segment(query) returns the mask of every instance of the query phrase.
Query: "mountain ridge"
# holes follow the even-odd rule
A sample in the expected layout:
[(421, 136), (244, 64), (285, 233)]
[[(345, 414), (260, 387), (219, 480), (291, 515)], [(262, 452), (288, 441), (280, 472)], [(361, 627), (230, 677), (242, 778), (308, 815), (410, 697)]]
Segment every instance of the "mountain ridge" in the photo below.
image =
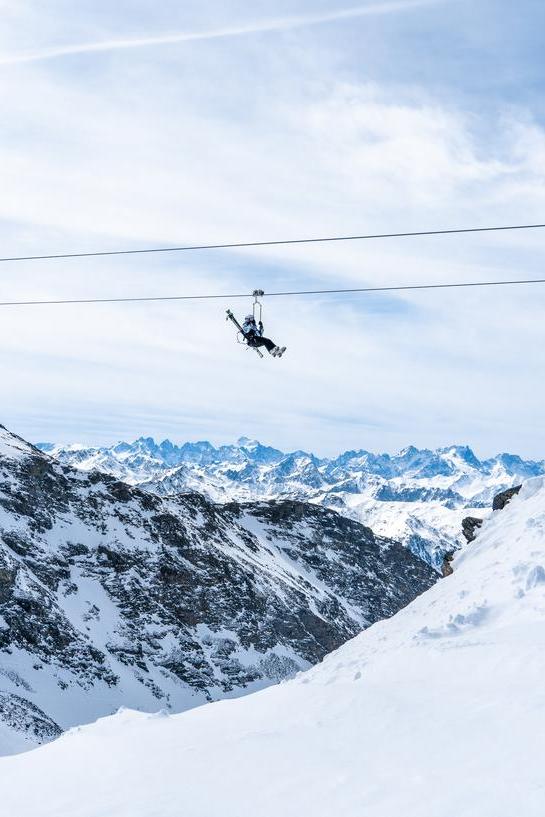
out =
[[(435, 448), (420, 448), (410, 445), (393, 454), (373, 452), (367, 449), (349, 449), (332, 457), (319, 457), (312, 452), (301, 449), (285, 451), (242, 436), (234, 443), (227, 443), (216, 446), (207, 440), (187, 441), (176, 443), (167, 438), (157, 442), (153, 436), (140, 436), (132, 442), (121, 440), (110, 445), (89, 445), (81, 443), (72, 443), (38, 442), (33, 444), (36, 448), (50, 454), (55, 452), (58, 457), (62, 452), (81, 451), (89, 454), (113, 451), (133, 452), (137, 450), (160, 456), (164, 451), (178, 456), (178, 464), (186, 461), (184, 456), (204, 452), (216, 455), (218, 459), (224, 459), (226, 455), (242, 451), (250, 460), (259, 459), (259, 453), (270, 452), (271, 456), (280, 460), (289, 457), (305, 457), (319, 465), (330, 464), (334, 466), (355, 458), (368, 458), (370, 462), (383, 463), (401, 463), (409, 461), (416, 456), (434, 456), (454, 454), (476, 467), (488, 471), (498, 462), (511, 462), (523, 467), (537, 467), (545, 468), (545, 460), (525, 459), (511, 452), (501, 452), (493, 456), (480, 459), (468, 444), (452, 444)], [(170, 464), (158, 456), (158, 460), (165, 465)]]
[(332, 510), (294, 500), (215, 504), (197, 492), (162, 498), (97, 471), (87, 473), (60, 462), (0, 428), (0, 738), (4, 751), (17, 751), (57, 735), (62, 730), (112, 712), (124, 704), (138, 709), (178, 711), (212, 700), (243, 694), (286, 678), (311, 665), (366, 626), (393, 613), (438, 579), (435, 573), (393, 539), (377, 536), (367, 527)]
[(201, 492), (214, 502), (255, 501), (262, 499), (297, 499), (333, 508), (342, 514), (368, 525), (381, 534), (393, 536), (434, 567), (439, 568), (445, 554), (459, 547), (459, 533), (462, 519), (489, 507), (494, 495), (525, 479), (545, 474), (545, 460), (524, 460), (516, 454), (503, 453), (481, 461), (468, 445), (449, 445), (434, 450), (409, 446), (394, 455), (375, 453), (360, 449), (346, 451), (333, 458), (321, 458), (301, 450), (286, 452), (242, 436), (236, 444), (216, 446), (207, 441), (177, 445), (168, 440), (157, 443), (152, 437), (141, 437), (132, 443), (123, 442), (107, 447), (58, 446), (44, 443), (49, 453), (60, 461), (84, 470), (102, 470), (152, 493), (167, 496), (192, 491)]

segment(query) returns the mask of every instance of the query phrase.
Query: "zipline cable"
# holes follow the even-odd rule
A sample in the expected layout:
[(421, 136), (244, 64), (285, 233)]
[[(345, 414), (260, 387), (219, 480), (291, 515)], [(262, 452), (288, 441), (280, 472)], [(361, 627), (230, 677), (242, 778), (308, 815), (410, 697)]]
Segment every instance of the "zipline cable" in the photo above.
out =
[[(354, 288), (292, 291), (283, 291), (268, 293), (264, 293), (264, 297), (293, 297), (315, 295), (352, 294), (422, 290), (427, 290), (480, 287), (537, 284), (545, 284), (545, 278), (534, 279), (444, 283), (440, 284), (425, 284)], [(0, 302), (0, 307), (9, 307), (51, 305), (100, 304), (108, 303), (186, 301), (221, 299), (228, 300), (253, 297), (251, 293), (239, 293), (235, 294), (221, 294), (162, 296), (127, 297), (75, 299), (18, 301), (12, 301)]]
[(292, 239), (256, 241), (165, 247), (64, 253), (24, 256), (0, 257), (0, 262), (14, 262), (95, 257), (177, 252), (225, 249), (234, 249), (271, 246), (353, 241), (428, 236), (523, 230), (529, 230), (545, 228), (545, 224), (524, 224), (518, 225), (483, 227), (476, 227), (391, 233), (353, 235)]

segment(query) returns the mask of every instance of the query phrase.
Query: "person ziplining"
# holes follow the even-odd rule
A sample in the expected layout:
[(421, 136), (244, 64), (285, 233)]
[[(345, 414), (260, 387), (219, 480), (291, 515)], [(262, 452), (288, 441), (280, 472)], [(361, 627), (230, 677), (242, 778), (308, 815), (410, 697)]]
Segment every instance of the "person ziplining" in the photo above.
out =
[(280, 347), (271, 340), (263, 335), (264, 329), (262, 321), (257, 324), (253, 314), (248, 314), (242, 326), (242, 333), (248, 345), (254, 348), (258, 348), (264, 346), (273, 357), (281, 357), (286, 350), (286, 347)]
[[(252, 313), (246, 315), (244, 322), (241, 326), (229, 308), (227, 311), (227, 319), (231, 320), (237, 328), (242, 338), (242, 342), (246, 344), (248, 348), (254, 348), (260, 357), (264, 357), (259, 348), (265, 347), (271, 356), (276, 357), (282, 357), (286, 350), (286, 347), (281, 347), (269, 338), (264, 336), (264, 329), (262, 319), (262, 305), (258, 298), (264, 295), (263, 290), (255, 290), (253, 293), (254, 301)], [(256, 310), (259, 310), (259, 319), (257, 319)]]

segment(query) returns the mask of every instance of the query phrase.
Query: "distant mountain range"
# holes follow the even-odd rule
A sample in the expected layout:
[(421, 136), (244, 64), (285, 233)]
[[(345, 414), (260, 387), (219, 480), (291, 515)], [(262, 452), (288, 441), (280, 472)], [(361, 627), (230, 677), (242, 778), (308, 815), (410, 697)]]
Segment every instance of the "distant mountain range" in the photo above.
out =
[(489, 508), (493, 495), (527, 478), (545, 474), (545, 460), (533, 461), (506, 453), (481, 461), (468, 446), (450, 446), (433, 450), (408, 447), (396, 455), (376, 454), (363, 450), (348, 451), (334, 458), (319, 458), (305, 451), (284, 452), (244, 437), (235, 444), (216, 447), (206, 441), (177, 445), (168, 440), (158, 443), (149, 437), (142, 437), (133, 443), (121, 442), (109, 447), (91, 447), (42, 443), (37, 446), (60, 461), (86, 471), (99, 470), (155, 494), (169, 496), (191, 491), (200, 493), (215, 503), (279, 499), (298, 499), (332, 508), (344, 515), (367, 524), (379, 533), (402, 541), (416, 554), (436, 567), (441, 563), (444, 552), (457, 547), (462, 517), (478, 509)]

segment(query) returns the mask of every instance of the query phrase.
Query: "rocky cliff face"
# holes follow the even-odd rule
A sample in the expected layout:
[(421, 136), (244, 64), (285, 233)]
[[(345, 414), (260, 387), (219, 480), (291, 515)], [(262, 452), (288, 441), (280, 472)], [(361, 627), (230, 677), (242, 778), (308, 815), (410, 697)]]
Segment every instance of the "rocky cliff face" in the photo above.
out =
[(374, 621), (391, 615), (436, 581), (436, 574), (400, 544), (330, 510), (296, 501), (216, 505), (195, 492), (163, 499), (98, 472), (85, 473), (60, 463), (0, 428), (0, 742), (8, 752), (54, 737), (60, 730), (114, 711), (121, 705), (150, 710), (182, 710), (205, 701), (240, 694), (280, 680), (312, 664)]
[(499, 493), (494, 497), (492, 505), (493, 510), (503, 510), (507, 504), (511, 501), (511, 499), (519, 493), (522, 487), (523, 486), (519, 484)]

